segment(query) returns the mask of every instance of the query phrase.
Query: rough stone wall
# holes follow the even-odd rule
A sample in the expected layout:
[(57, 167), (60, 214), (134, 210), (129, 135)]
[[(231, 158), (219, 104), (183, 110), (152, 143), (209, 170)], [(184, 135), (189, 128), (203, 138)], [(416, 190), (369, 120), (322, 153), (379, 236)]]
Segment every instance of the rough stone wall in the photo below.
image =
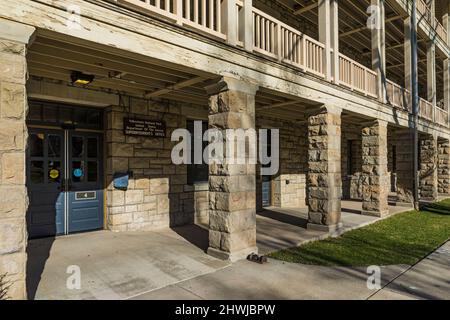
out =
[[(256, 244), (256, 165), (248, 163), (244, 164), (214, 163), (209, 165), (209, 197), (210, 213), (209, 244), (208, 253), (219, 258), (234, 261), (244, 258), (249, 254), (257, 251)], [(257, 88), (249, 84), (233, 79), (224, 79), (217, 84), (207, 88), (207, 92), (210, 94), (209, 111), (209, 126), (222, 131), (229, 129), (255, 129), (255, 95)], [(248, 159), (247, 153), (244, 159)]]
[[(170, 141), (172, 133), (176, 128), (186, 128), (186, 115), (182, 113), (181, 106), (174, 104), (151, 103), (145, 100), (131, 99), (131, 106), (114, 106), (107, 109), (106, 116), (106, 135), (107, 155), (106, 159), (107, 187), (107, 225), (110, 230), (117, 231), (142, 231), (175, 226), (201, 221), (206, 222), (205, 213), (206, 199), (205, 190), (196, 191), (196, 187), (187, 185), (187, 167), (183, 165), (173, 165), (171, 159), (171, 149), (178, 143)], [(157, 120), (165, 120), (167, 128), (166, 138), (156, 138), (125, 136), (123, 132), (123, 117), (136, 117)], [(128, 189), (124, 191), (114, 189), (112, 176), (116, 173), (123, 173), (132, 171)], [(198, 116), (205, 116), (207, 111), (199, 109)], [(198, 211), (198, 219), (194, 216)]]
[(362, 206), (363, 214), (371, 215), (380, 217), (389, 213), (388, 203), (389, 183), (387, 160), (387, 122), (377, 120), (373, 123), (367, 126), (362, 129), (362, 155), (363, 163), (362, 168), (363, 202)]
[[(272, 129), (280, 129), (280, 167), (279, 172), (276, 176), (272, 177), (272, 205), (276, 207), (295, 208), (306, 207), (306, 188), (307, 158), (307, 128), (306, 124), (280, 120), (260, 116), (256, 117), (257, 128)], [(261, 176), (258, 176), (258, 184), (261, 184)], [(260, 187), (256, 192), (261, 193)], [(256, 198), (260, 199), (259, 194)]]
[(26, 214), (28, 203), (25, 170), (25, 156), (27, 133), (27, 128), (25, 124), (25, 118), (27, 110), (27, 104), (25, 86), (27, 68), (26, 63), (26, 45), (0, 39), (0, 161), (1, 165), (0, 176), (0, 274), (5, 274), (8, 288), (7, 296), (12, 299), (23, 299), (27, 297), (25, 284), (26, 272), (26, 247), (27, 243)]
[(308, 188), (309, 222), (308, 227), (315, 228), (318, 226), (323, 226), (327, 228), (336, 226), (340, 222), (341, 212), (342, 183), (341, 166), (341, 110), (330, 106), (331, 108), (317, 115), (309, 117), (308, 125), (309, 155)]
[(421, 199), (433, 200), (437, 199), (438, 195), (438, 172), (437, 168), (438, 164), (438, 159), (437, 138), (431, 135), (420, 138), (420, 159), (419, 178), (420, 186), (419, 191), (419, 195)]
[(209, 187), (208, 183), (199, 184), (192, 186), (186, 186), (185, 189), (188, 192), (194, 192), (194, 202), (195, 222), (196, 224), (205, 226), (209, 227)]
[(450, 194), (450, 144), (448, 140), (444, 141), (439, 141), (438, 148), (438, 190), (439, 194), (448, 195)]

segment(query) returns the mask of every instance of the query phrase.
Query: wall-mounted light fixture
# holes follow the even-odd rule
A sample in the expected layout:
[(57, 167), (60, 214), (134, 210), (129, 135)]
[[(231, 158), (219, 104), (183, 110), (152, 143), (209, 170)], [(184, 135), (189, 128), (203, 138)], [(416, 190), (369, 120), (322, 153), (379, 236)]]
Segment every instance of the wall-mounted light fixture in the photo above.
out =
[(81, 85), (87, 85), (93, 82), (95, 77), (94, 75), (88, 75), (78, 71), (73, 71), (71, 75), (72, 84)]

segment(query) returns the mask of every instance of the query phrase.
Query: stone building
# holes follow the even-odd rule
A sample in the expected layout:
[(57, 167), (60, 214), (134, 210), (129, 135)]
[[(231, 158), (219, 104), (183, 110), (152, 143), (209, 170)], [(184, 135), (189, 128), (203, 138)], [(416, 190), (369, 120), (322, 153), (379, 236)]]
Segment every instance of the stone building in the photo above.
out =
[[(234, 261), (256, 251), (256, 212), (266, 206), (299, 208), (309, 207), (308, 229), (332, 231), (340, 227), (342, 198), (362, 202), (362, 214), (381, 216), (388, 214), (388, 202), (411, 207), (413, 200), (413, 118), (411, 106), (411, 32), (416, 26), (418, 34), (418, 75), (420, 106), (418, 123), (420, 198), (432, 201), (450, 193), (449, 149), (450, 57), (449, 19), (450, 5), (448, 1), (418, 0), (418, 25), (411, 26), (409, 2), (398, 0), (313, 1), (299, 0), (149, 0), (84, 0), (58, 1), (11, 0), (0, 2), (0, 273), (6, 273), (11, 284), (10, 296), (16, 299), (26, 298), (27, 239), (100, 229), (115, 231), (146, 231), (195, 223), (209, 229), (209, 254)], [(230, 129), (279, 129), (280, 163), (278, 174), (261, 177), (259, 164), (175, 165), (170, 155), (177, 142), (171, 140), (172, 133), (179, 128), (192, 129), (195, 121), (202, 121), (205, 128)], [(130, 122), (155, 130), (146, 136), (124, 130)], [(379, 28), (367, 28), (367, 18), (379, 22)]]

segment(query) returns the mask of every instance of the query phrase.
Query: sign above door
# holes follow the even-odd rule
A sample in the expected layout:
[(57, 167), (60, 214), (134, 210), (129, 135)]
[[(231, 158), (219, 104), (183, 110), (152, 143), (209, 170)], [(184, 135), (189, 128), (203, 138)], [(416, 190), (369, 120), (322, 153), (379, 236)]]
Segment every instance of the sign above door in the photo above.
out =
[(148, 120), (144, 119), (128, 118), (124, 118), (124, 135), (141, 136), (151, 137), (166, 138), (166, 126), (165, 122), (161, 121)]

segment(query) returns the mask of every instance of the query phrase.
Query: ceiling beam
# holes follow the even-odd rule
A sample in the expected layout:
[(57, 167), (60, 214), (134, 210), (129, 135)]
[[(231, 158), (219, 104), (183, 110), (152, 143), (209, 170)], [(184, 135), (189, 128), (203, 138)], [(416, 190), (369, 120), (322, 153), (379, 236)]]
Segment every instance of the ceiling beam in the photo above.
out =
[(151, 92), (149, 92), (145, 94), (145, 98), (155, 98), (180, 89), (202, 82), (206, 80), (206, 78), (202, 77), (193, 77), (193, 78), (186, 80), (181, 81), (175, 84), (167, 86), (164, 88)]
[[(339, 36), (342, 37), (348, 36), (358, 32), (360, 32), (368, 29), (366, 25), (363, 26), (358, 28), (357, 28), (353, 30), (348, 31), (340, 34)], [(403, 16), (399, 15), (398, 16), (394, 16), (386, 19), (386, 23), (390, 22), (403, 18)]]
[(285, 107), (283, 106), (288, 106), (296, 104), (300, 102), (299, 100), (290, 100), (292, 101), (287, 101), (274, 104), (268, 105), (263, 106), (258, 108), (258, 111), (271, 109), (276, 108)]
[(317, 7), (318, 7), (318, 2), (315, 2), (302, 8), (298, 9), (295, 11), (294, 12), (295, 15), (299, 15), (309, 11)]

